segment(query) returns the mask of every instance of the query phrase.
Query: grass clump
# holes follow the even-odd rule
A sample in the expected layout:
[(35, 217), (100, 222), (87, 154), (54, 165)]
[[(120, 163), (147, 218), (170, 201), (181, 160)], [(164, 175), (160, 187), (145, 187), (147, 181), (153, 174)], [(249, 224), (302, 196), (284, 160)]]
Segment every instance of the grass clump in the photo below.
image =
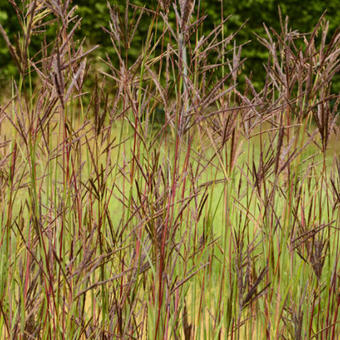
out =
[[(2, 101), (0, 112), (0, 200), (1, 204), (0, 267), (0, 337), (15, 339), (115, 339), (227, 339), (336, 339), (339, 335), (339, 239), (340, 165), (332, 153), (332, 138), (337, 135), (338, 95), (331, 92), (332, 79), (339, 70), (340, 34), (327, 38), (327, 23), (322, 17), (311, 34), (302, 34), (290, 29), (287, 21), (281, 20), (281, 33), (266, 28), (267, 37), (257, 37), (271, 54), (265, 67), (266, 83), (259, 93), (242, 71), (241, 46), (237, 45), (236, 34), (225, 35), (224, 20), (211, 32), (204, 34), (204, 22), (194, 1), (180, 1), (177, 6), (162, 0), (156, 12), (127, 3), (125, 15), (108, 5), (111, 20), (104, 28), (111, 40), (120, 64), (113, 63), (109, 54), (103, 59), (101, 70), (93, 69), (87, 59), (95, 50), (74, 39), (74, 32), (80, 28), (81, 19), (70, 2), (48, 2), (30, 1), (15, 6), (23, 30), (17, 46), (7, 38), (5, 27), (0, 29), (20, 72), (20, 79), (11, 82), (11, 98)], [(133, 32), (146, 14), (153, 19), (137, 60), (129, 61), (127, 50), (135, 45)], [(51, 19), (57, 28), (54, 41), (45, 41), (38, 55), (30, 56), (30, 43), (36, 34), (42, 34)], [(127, 11), (135, 11), (134, 22), (128, 20)], [(94, 85), (86, 88), (88, 76)], [(245, 86), (239, 86), (241, 76)]]

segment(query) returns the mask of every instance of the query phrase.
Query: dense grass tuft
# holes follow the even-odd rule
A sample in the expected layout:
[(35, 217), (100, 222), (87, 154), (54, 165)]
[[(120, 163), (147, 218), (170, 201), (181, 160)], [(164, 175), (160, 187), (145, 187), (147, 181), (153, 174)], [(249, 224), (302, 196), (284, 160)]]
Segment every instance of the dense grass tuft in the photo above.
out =
[[(12, 97), (1, 100), (0, 113), (0, 338), (19, 339), (335, 339), (340, 336), (338, 316), (340, 300), (339, 282), (340, 162), (334, 155), (339, 96), (331, 92), (333, 76), (339, 71), (340, 35), (327, 36), (328, 24), (322, 17), (312, 33), (304, 34), (291, 30), (287, 20), (281, 19), (281, 33), (266, 27), (267, 37), (257, 37), (271, 55), (264, 67), (267, 82), (259, 93), (242, 71), (241, 46), (237, 46), (237, 33), (225, 34), (225, 19), (210, 32), (204, 32), (204, 20), (195, 1), (179, 1), (177, 6), (161, 0), (157, 12), (127, 4), (126, 10), (135, 12), (134, 21), (108, 5), (111, 21), (103, 27), (111, 39), (119, 64), (114, 63), (109, 55), (92, 67), (88, 59), (96, 50), (74, 39), (75, 31), (81, 29), (81, 21), (70, 1), (31, 1), (18, 5), (13, 1), (22, 29), (17, 43), (9, 41), (4, 27), (0, 29), (20, 73), (20, 79), (8, 83)], [(52, 20), (57, 28), (54, 41), (45, 41), (37, 55), (30, 55), (30, 43)], [(134, 41), (134, 32), (146, 14), (153, 18), (144, 42)], [(133, 62), (128, 59), (128, 48), (140, 48), (139, 58)], [(174, 11), (177, 21), (169, 20)]]

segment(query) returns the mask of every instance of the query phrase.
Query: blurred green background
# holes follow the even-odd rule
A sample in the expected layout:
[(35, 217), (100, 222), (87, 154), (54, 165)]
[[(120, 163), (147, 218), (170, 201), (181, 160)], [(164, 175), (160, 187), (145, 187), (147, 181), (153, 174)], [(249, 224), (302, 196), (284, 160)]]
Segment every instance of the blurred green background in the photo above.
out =
[[(223, 13), (224, 17), (231, 15), (230, 19), (226, 24), (226, 34), (234, 32), (240, 28), (242, 24), (247, 21), (246, 25), (238, 34), (236, 40), (238, 44), (250, 41), (244, 48), (242, 56), (247, 58), (245, 65), (245, 74), (251, 75), (256, 86), (260, 88), (265, 76), (263, 65), (267, 59), (267, 54), (264, 48), (258, 43), (255, 34), (265, 35), (263, 23), (279, 31), (280, 25), (278, 11), (279, 5), (284, 16), (288, 15), (290, 20), (290, 27), (304, 33), (311, 31), (324, 11), (327, 10), (326, 18), (330, 23), (329, 39), (339, 26), (340, 20), (339, 0), (330, 0), (326, 1), (318, 0), (311, 1), (303, 0), (287, 0), (283, 1), (271, 0), (251, 0), (247, 1), (237, 0), (220, 1), (221, 0), (196, 1), (196, 5), (200, 1), (201, 14), (207, 15), (204, 25), (204, 35), (221, 22), (221, 5), (223, 5)], [(78, 14), (83, 18), (81, 26), (77, 33), (79, 40), (86, 36), (86, 42), (89, 46), (97, 44), (101, 46), (96, 53), (96, 57), (103, 56), (107, 53), (114, 59), (114, 52), (108, 35), (103, 31), (102, 27), (107, 27), (110, 19), (107, 7), (106, 0), (73, 0), (72, 5), (78, 5)], [(14, 9), (8, 0), (0, 0), (0, 23), (6, 31), (11, 41), (15, 44), (19, 37), (20, 27)], [(4, 39), (0, 35), (0, 87), (8, 86), (8, 81), (17, 74), (15, 65), (11, 60)], [(139, 47), (145, 39), (151, 17), (146, 15), (141, 22), (136, 32), (135, 43), (129, 51), (129, 57), (132, 61), (140, 54)], [(132, 0), (131, 4), (145, 7), (156, 10), (158, 1)], [(33, 37), (31, 46), (32, 52), (40, 50), (42, 35)], [(127, 1), (111, 1), (110, 4), (116, 7), (123, 15)], [(340, 78), (336, 76), (334, 91), (340, 91)], [(46, 33), (47, 37), (53, 38), (54, 30), (52, 26)], [(28, 1), (15, 1), (22, 7)], [(131, 9), (129, 15), (133, 21), (133, 11)], [(171, 9), (173, 20), (175, 15)]]

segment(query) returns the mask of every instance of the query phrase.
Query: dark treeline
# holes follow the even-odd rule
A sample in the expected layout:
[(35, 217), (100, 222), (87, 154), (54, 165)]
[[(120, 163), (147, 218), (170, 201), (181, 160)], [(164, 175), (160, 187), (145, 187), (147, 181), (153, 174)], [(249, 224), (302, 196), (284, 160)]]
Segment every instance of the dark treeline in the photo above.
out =
[[(272, 0), (243, 1), (235, 0), (224, 1), (212, 0), (210, 1), (196, 1), (196, 10), (200, 16), (205, 15), (204, 23), (201, 27), (206, 35), (220, 23), (222, 18), (230, 16), (225, 25), (225, 35), (239, 31), (235, 39), (238, 45), (246, 44), (242, 50), (242, 57), (247, 59), (244, 65), (245, 74), (252, 77), (255, 86), (260, 87), (264, 80), (265, 74), (263, 66), (268, 56), (266, 49), (258, 42), (257, 35), (265, 36), (265, 29), (263, 24), (280, 32), (280, 21), (278, 8), (280, 8), (283, 17), (288, 16), (290, 27), (302, 33), (309, 33), (318, 21), (321, 15), (326, 12), (325, 19), (329, 21), (329, 39), (339, 26), (340, 18), (340, 12), (337, 0), (317, 0), (312, 2), (304, 0), (288, 0), (284, 1)], [(86, 45), (100, 45), (94, 57), (104, 57), (107, 52), (114, 60), (114, 52), (109, 36), (102, 28), (108, 28), (110, 16), (106, 0), (71, 0), (72, 4), (76, 6), (79, 15), (82, 19), (81, 25), (77, 33), (79, 40), (86, 38)], [(128, 18), (130, 22), (137, 19), (143, 7), (145, 8), (143, 18), (138, 25), (135, 35), (134, 42), (127, 51), (129, 60), (133, 61), (139, 55), (152, 18), (152, 11), (157, 11), (161, 2), (154, 0), (133, 0), (129, 2)], [(13, 44), (16, 45), (20, 39), (20, 26), (15, 9), (13, 7), (13, 0), (0, 0), (0, 23), (4, 28)], [(8, 80), (17, 74), (17, 70), (12, 60), (2, 36), (0, 34), (0, 83), (1, 87), (8, 85)], [(31, 42), (31, 56), (40, 49), (43, 38), (47, 41), (54, 39), (54, 33), (53, 22), (44, 34), (35, 35)], [(110, 5), (120, 14), (121, 20), (125, 20), (126, 1), (110, 0)], [(170, 18), (175, 26), (175, 12), (172, 5), (170, 5)], [(340, 80), (335, 80), (334, 91), (340, 91)], [(26, 1), (14, 0), (19, 8), (25, 5)], [(130, 32), (126, 32), (128, 37)]]

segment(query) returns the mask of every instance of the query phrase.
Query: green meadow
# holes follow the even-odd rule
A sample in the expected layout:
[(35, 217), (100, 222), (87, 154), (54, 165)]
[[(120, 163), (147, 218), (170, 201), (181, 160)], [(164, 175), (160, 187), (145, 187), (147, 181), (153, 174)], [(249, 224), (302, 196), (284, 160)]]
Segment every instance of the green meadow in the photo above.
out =
[[(237, 42), (237, 32), (225, 31), (226, 17), (206, 32), (199, 1), (159, 1), (156, 11), (127, 2), (125, 12), (107, 4), (110, 21), (102, 25), (112, 44), (111, 53), (97, 58), (97, 47), (75, 37), (81, 30), (81, 17), (70, 1), (30, 1), (19, 5), (11, 0), (21, 25), (15, 42), (0, 23), (0, 32), (17, 70), (17, 76), (9, 79), (0, 101), (0, 337), (4, 339), (306, 339), (336, 339), (340, 337), (339, 313), (340, 297), (339, 259), (340, 255), (340, 173), (338, 117), (340, 98), (333, 85), (340, 68), (340, 33), (329, 34), (326, 16), (321, 17), (311, 32), (297, 32), (280, 12), (280, 31), (265, 26), (266, 36), (256, 37), (269, 54), (263, 67), (264, 79), (260, 89), (245, 72), (242, 50), (248, 47)], [(135, 32), (146, 16), (150, 24), (143, 40), (135, 39)], [(43, 34), (52, 22), (56, 30), (53, 37)], [(128, 50), (140, 48), (137, 58), (130, 59)], [(37, 52), (30, 47), (37, 38), (42, 48)]]

